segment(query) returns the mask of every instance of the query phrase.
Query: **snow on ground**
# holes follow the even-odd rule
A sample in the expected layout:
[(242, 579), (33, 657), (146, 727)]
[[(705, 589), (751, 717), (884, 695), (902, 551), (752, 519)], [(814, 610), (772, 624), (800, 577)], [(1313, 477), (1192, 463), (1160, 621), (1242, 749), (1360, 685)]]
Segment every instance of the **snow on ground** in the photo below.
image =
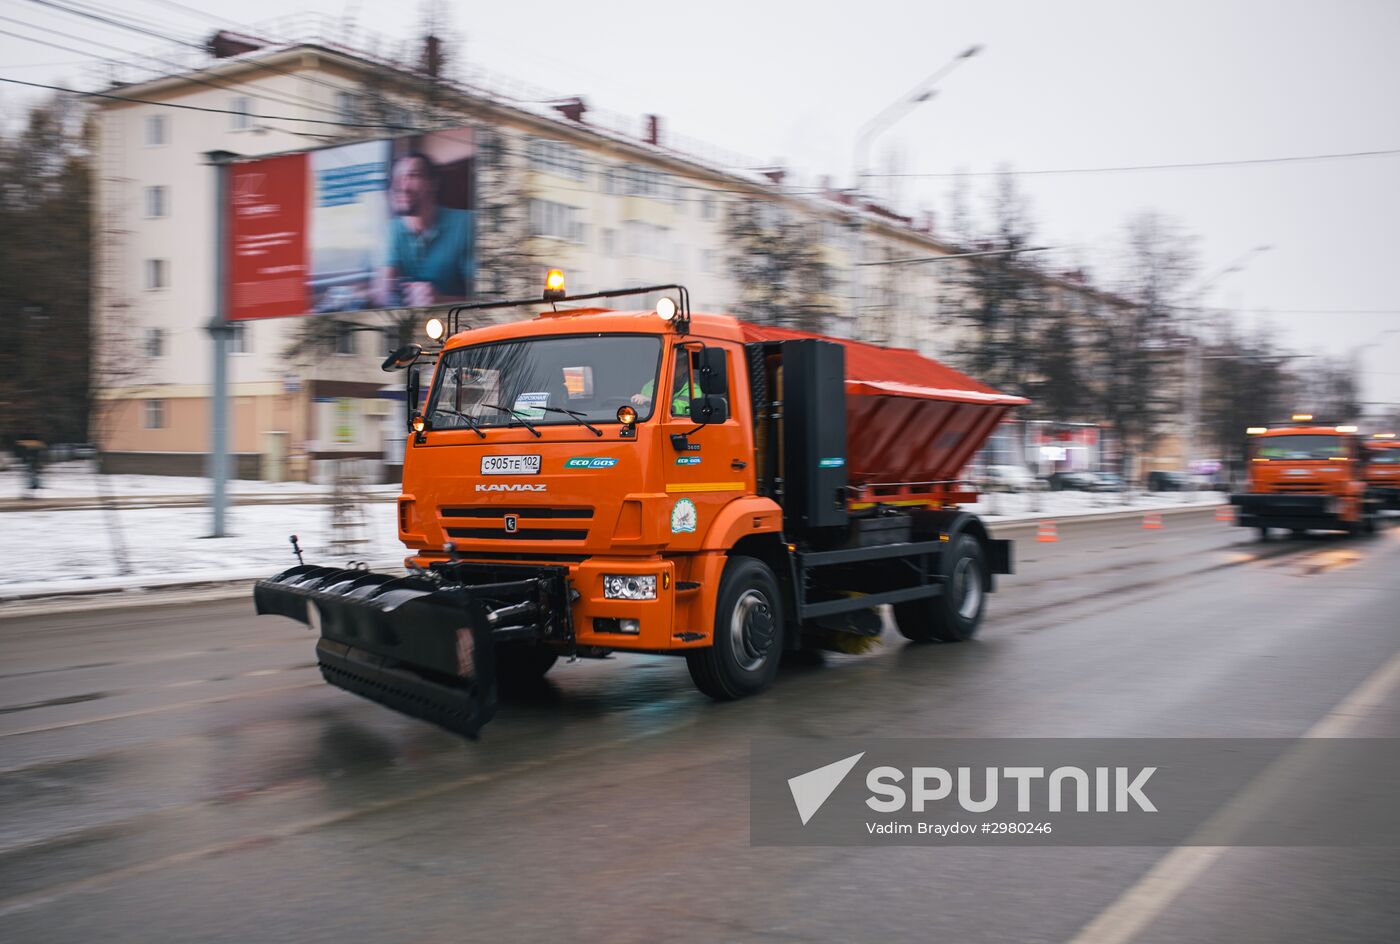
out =
[[(297, 533), (307, 563), (342, 565), (352, 559), (382, 565), (402, 559), (404, 549), (397, 536), (394, 504), (385, 501), (366, 504), (360, 535), (369, 540), (352, 551), (331, 555), (331, 507), (327, 505), (269, 505), (232, 507), (226, 515), (228, 538), (208, 538), (212, 517), (204, 507), (126, 509), (108, 513), (98, 510), (19, 511), (0, 514), (0, 598), (116, 589), (269, 576), (297, 563), (287, 537)], [(126, 550), (129, 573), (121, 573), (108, 520), (114, 516)]]
[[(271, 575), (295, 563), (287, 535), (297, 533), (308, 564), (343, 565), (352, 558), (385, 568), (401, 560), (405, 550), (398, 540), (393, 503), (380, 500), (365, 504), (360, 535), (368, 541), (350, 552), (332, 553), (331, 506), (322, 504), (231, 506), (227, 519), (228, 538), (207, 538), (212, 519), (206, 507), (124, 509), (110, 512), (82, 509), (0, 512), (0, 600), (15, 597), (254, 578)], [(1128, 504), (1120, 493), (1045, 492), (989, 495), (968, 508), (994, 522), (1221, 504), (1226, 500), (1219, 492), (1131, 494)], [(121, 572), (109, 522), (114, 519), (127, 553), (128, 573)], [(115, 476), (125, 482), (156, 477)], [(203, 480), (182, 479), (173, 481), (203, 484)]]

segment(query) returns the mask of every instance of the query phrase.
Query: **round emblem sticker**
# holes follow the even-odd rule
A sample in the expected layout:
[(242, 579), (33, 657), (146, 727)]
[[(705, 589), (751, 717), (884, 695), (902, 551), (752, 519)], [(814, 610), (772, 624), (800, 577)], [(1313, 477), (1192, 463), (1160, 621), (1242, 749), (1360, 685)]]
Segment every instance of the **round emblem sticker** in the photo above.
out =
[(674, 505), (671, 514), (671, 532), (676, 533), (695, 532), (697, 525), (697, 514), (696, 509), (692, 501), (686, 498), (681, 498)]

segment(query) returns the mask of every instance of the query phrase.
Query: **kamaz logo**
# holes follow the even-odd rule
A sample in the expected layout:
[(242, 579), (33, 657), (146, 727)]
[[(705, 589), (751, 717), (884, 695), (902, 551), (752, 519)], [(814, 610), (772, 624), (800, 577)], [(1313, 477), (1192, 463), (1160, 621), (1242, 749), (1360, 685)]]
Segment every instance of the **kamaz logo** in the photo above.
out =
[(547, 490), (547, 484), (515, 483), (509, 484), (478, 484), (474, 487), (477, 492), (543, 492)]

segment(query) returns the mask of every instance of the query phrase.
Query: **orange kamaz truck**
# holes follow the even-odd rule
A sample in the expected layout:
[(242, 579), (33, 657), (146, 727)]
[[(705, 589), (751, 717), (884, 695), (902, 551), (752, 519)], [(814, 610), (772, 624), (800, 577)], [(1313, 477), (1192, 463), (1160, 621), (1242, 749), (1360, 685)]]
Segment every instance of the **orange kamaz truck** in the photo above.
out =
[(1364, 466), (1361, 440), (1354, 425), (1318, 425), (1311, 414), (1295, 414), (1287, 424), (1248, 428), (1248, 492), (1232, 495), (1230, 500), (1239, 510), (1235, 522), (1241, 526), (1258, 528), (1261, 539), (1267, 539), (1272, 528), (1286, 529), (1296, 534), (1311, 530), (1336, 530), (1356, 534), (1373, 532), (1378, 511), (1376, 499), (1369, 495), (1363, 475)]
[(1400, 510), (1400, 441), (1393, 432), (1374, 433), (1365, 444), (1365, 458), (1364, 479), (1371, 494), (1381, 509)]
[[(976, 499), (960, 472), (1010, 409), (1022, 402), (916, 353), (747, 323), (731, 316), (690, 313), (688, 291), (675, 285), (566, 296), (558, 272), (551, 272), (542, 312), (530, 320), (472, 328), (464, 320), (483, 308), (542, 305), (539, 299), (460, 307), (428, 325), (435, 353), (413, 345), (391, 354), (385, 369), (408, 369), (409, 427), (397, 513), (399, 536), (409, 550), (402, 575), (301, 564), (255, 586), (257, 612), (289, 616), (318, 627), (317, 659), (327, 682), (473, 738), (494, 712), (498, 686), (540, 678), (559, 658), (591, 658), (622, 651), (683, 655), (698, 689), (716, 699), (734, 699), (767, 689), (784, 652), (811, 646), (850, 650), (881, 631), (874, 607), (892, 603), (897, 629), (912, 641), (963, 641), (977, 631), (996, 574), (1011, 573), (1011, 548), (959, 505)], [(653, 309), (626, 311), (561, 306), (632, 294), (660, 297)], [(417, 363), (436, 361), (425, 402), (417, 389)]]

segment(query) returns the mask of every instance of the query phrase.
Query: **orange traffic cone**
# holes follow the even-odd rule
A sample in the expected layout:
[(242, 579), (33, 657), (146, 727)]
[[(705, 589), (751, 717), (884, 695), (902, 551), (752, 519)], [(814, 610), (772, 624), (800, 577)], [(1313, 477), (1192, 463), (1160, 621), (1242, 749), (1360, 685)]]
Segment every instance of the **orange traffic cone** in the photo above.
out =
[(1234, 518), (1233, 507), (1229, 505), (1224, 505), (1216, 507), (1215, 520), (1219, 522), (1233, 522)]
[(1044, 543), (1053, 543), (1058, 541), (1057, 533), (1056, 522), (1052, 520), (1039, 522), (1037, 533), (1037, 541)]
[(1163, 524), (1161, 513), (1150, 512), (1144, 515), (1142, 527), (1145, 529), (1163, 529)]

